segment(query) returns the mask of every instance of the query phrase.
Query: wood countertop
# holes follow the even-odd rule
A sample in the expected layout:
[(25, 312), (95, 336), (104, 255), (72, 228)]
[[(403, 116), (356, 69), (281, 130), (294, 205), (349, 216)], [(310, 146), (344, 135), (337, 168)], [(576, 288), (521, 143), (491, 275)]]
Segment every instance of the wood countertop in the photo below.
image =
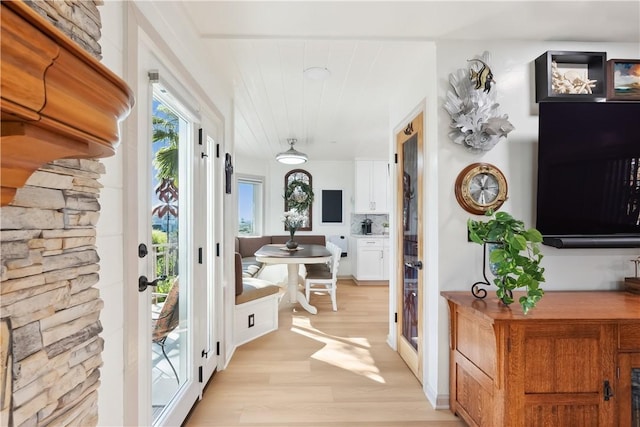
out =
[(495, 295), (495, 289), (488, 289), (487, 297), (483, 299), (475, 298), (470, 291), (447, 291), (441, 292), (442, 296), (463, 310), (471, 310), (476, 314), (494, 321), (561, 320), (566, 319), (577, 320), (640, 320), (640, 295), (622, 291), (547, 291), (534, 309), (530, 310), (528, 315), (523, 314), (518, 299), (524, 293), (520, 292), (514, 292), (514, 303), (508, 307), (503, 305)]

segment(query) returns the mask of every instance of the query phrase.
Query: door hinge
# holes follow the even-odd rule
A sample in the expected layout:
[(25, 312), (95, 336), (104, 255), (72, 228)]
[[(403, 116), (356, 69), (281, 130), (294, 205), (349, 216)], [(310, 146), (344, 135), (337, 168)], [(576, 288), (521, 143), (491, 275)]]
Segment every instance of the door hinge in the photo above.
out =
[(396, 313), (398, 312), (394, 313), (394, 323), (398, 323), (398, 313)]
[(220, 342), (218, 342), (220, 341), (216, 342), (216, 355), (219, 356), (220, 354)]
[(220, 255), (220, 244), (218, 243), (216, 243), (216, 257), (219, 257)]
[(220, 144), (216, 144), (216, 158), (220, 158)]
[(198, 133), (198, 143), (199, 145), (203, 145), (203, 129), (201, 128), (199, 128)]
[(201, 357), (207, 357), (208, 355), (208, 351), (206, 351), (203, 349), (201, 353)]
[(204, 248), (200, 247), (198, 249), (198, 262), (199, 264), (203, 264), (203, 249)]
[(198, 379), (199, 383), (202, 383), (203, 381), (203, 367), (201, 366), (199, 366), (198, 371)]
[(396, 153), (394, 153), (394, 163), (397, 164), (398, 162), (398, 154)]

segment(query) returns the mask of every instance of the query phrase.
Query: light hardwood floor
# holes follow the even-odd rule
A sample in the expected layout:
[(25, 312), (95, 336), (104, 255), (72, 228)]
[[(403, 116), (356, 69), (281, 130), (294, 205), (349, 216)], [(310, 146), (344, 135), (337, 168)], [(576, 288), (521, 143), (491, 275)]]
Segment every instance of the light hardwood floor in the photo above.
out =
[(386, 344), (387, 328), (388, 286), (355, 286), (352, 281), (338, 281), (338, 311), (333, 313), (328, 295), (311, 295), (311, 301), (318, 309), (318, 315), (311, 315), (298, 306), (283, 301), (280, 306), (279, 329), (237, 349), (227, 369), (216, 373), (205, 391), (203, 398), (195, 407), (184, 426), (323, 427), (327, 426), (408, 427), (464, 427), (464, 423), (447, 410), (435, 411), (426, 399), (419, 383), (398, 355)]

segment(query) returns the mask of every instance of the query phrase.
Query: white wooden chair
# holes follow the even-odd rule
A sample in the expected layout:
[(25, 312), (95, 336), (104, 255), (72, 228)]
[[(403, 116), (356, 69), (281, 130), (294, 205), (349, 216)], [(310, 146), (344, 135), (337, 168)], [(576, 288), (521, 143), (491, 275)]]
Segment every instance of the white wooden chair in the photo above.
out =
[(333, 311), (337, 311), (336, 293), (337, 289), (337, 275), (339, 263), (342, 252), (341, 248), (330, 242), (327, 243), (327, 248), (332, 254), (329, 270), (323, 269), (309, 269), (305, 278), (305, 294), (308, 301), (311, 293), (328, 293), (331, 298), (333, 309)]

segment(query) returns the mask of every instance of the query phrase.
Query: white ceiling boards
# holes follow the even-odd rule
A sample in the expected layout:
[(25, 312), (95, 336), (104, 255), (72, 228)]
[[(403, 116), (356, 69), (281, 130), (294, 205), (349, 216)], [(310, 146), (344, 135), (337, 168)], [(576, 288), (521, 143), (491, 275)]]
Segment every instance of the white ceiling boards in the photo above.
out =
[[(318, 1), (312, 2), (290, 1), (185, 1), (180, 3), (198, 36), (205, 43), (211, 66), (234, 87), (234, 130), (237, 155), (270, 159), (288, 148), (287, 138), (297, 138), (296, 147), (312, 160), (347, 159), (365, 155), (386, 158), (389, 138), (389, 106), (393, 93), (415, 77), (415, 70), (424, 68), (425, 55), (420, 54), (426, 44), (446, 40), (496, 40), (638, 42), (640, 38), (640, 1), (613, 2), (471, 1), (347, 2)], [(324, 80), (306, 79), (302, 71), (310, 67), (326, 67), (331, 75)]]

